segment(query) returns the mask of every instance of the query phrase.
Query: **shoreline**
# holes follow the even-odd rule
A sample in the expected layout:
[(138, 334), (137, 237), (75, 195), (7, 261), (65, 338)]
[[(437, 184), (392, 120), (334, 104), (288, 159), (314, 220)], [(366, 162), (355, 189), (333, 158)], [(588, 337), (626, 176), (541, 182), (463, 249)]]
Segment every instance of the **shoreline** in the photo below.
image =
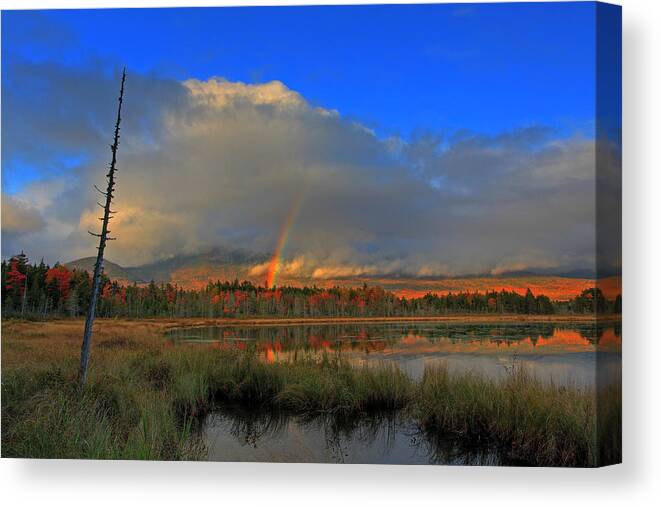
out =
[[(482, 323), (486, 324), (513, 323), (578, 323), (589, 324), (621, 322), (621, 315), (608, 315), (597, 317), (593, 315), (573, 315), (567, 314), (557, 315), (507, 314), (490, 315), (457, 314), (440, 316), (354, 317), (305, 317), (301, 318), (275, 317), (253, 318), (227, 318), (223, 317), (211, 318), (190, 317), (178, 318), (161, 317), (139, 318), (95, 318), (95, 328), (107, 329), (115, 325), (134, 327), (147, 325), (156, 327), (161, 331), (183, 328), (211, 327), (216, 326), (249, 327), (313, 325), (400, 323)], [(9, 326), (31, 326), (38, 327), (46, 325), (59, 327), (84, 326), (84, 318), (63, 318), (61, 319), (39, 320), (2, 319), (2, 330)]]
[[(612, 316), (597, 318), (586, 315), (522, 315), (509, 314), (496, 316), (480, 315), (466, 315), (411, 317), (336, 317), (282, 318), (261, 318), (257, 319), (223, 318), (203, 319), (197, 318), (175, 319), (153, 319), (154, 323), (163, 323), (166, 330), (181, 328), (209, 327), (216, 326), (251, 327), (314, 325), (354, 324), (405, 323), (425, 323), (430, 322), (463, 324), (464, 323), (555, 323), (579, 323), (616, 322), (621, 321), (621, 316)], [(152, 321), (149, 319), (140, 319), (140, 321)]]

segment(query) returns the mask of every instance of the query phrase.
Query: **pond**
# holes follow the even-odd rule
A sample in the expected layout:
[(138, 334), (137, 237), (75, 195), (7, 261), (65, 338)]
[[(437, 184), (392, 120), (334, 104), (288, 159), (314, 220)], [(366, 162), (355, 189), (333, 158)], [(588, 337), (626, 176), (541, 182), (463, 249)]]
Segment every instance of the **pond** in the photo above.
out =
[(266, 362), (283, 361), (332, 354), (358, 365), (388, 362), (394, 362), (414, 379), (419, 379), (428, 365), (439, 362), (445, 363), (451, 372), (472, 372), (492, 378), (502, 377), (512, 365), (522, 366), (540, 379), (562, 385), (595, 386), (597, 371), (605, 379), (619, 376), (621, 349), (621, 328), (618, 322), (602, 324), (561, 322), (522, 323), (393, 322), (383, 323), (293, 325), (225, 326), (174, 329), (168, 333), (170, 339), (177, 342), (206, 344), (216, 348), (252, 348)]
[[(374, 323), (224, 326), (174, 329), (167, 334), (174, 343), (206, 346), (223, 349), (252, 349), (265, 362), (285, 362), (308, 357), (338, 356), (356, 365), (367, 365), (394, 362), (415, 380), (420, 379), (426, 366), (443, 362), (452, 373), (471, 372), (494, 379), (502, 378), (514, 365), (523, 367), (545, 382), (587, 388), (606, 382), (619, 381), (621, 374), (621, 327), (619, 323), (598, 324), (562, 322), (527, 323), (413, 322)], [(303, 418), (296, 416), (250, 411), (241, 408), (224, 406), (208, 416), (201, 429), (210, 460), (225, 461), (489, 465), (526, 464), (514, 462), (507, 454), (489, 445), (477, 445), (442, 436), (427, 434), (403, 416), (391, 414), (341, 422), (328, 417)]]
[(407, 419), (392, 415), (372, 416), (355, 421), (340, 422), (331, 417), (307, 418), (225, 407), (209, 416), (203, 428), (203, 435), (208, 451), (208, 459), (212, 461), (259, 462), (406, 464), (488, 465), (523, 464), (511, 461), (496, 448), (487, 446), (472, 446), (458, 439), (440, 438), (425, 434)]

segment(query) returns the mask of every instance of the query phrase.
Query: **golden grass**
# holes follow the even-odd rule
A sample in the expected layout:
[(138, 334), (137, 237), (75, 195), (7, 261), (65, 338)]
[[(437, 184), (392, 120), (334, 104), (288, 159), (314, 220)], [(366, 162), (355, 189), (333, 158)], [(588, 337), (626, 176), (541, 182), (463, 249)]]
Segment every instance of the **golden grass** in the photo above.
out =
[[(450, 377), (445, 369), (429, 369), (420, 383), (412, 382), (395, 367), (355, 368), (341, 362), (327, 360), (264, 364), (248, 353), (220, 351), (193, 345), (168, 345), (162, 331), (178, 326), (218, 324), (218, 320), (193, 319), (115, 320), (99, 319), (95, 327), (88, 387), (82, 393), (76, 389), (76, 375), (84, 321), (70, 320), (40, 322), (2, 321), (2, 432), (3, 456), (67, 458), (202, 459), (205, 452), (190, 430), (197, 417), (218, 400), (310, 414), (327, 413), (358, 417), (371, 410), (406, 410), (431, 436), (449, 434), (492, 442), (532, 465), (593, 466), (620, 460), (621, 393), (618, 387), (602, 393), (549, 386), (518, 372), (502, 383), (469, 375)], [(272, 320), (258, 320), (260, 324), (284, 323)], [(596, 412), (604, 414), (598, 427)]]

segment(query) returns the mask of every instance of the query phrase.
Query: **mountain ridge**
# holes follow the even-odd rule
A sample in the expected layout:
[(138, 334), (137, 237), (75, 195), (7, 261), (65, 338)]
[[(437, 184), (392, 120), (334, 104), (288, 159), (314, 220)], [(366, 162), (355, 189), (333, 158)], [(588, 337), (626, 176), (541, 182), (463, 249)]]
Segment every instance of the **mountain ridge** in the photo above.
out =
[[(442, 277), (372, 276), (326, 279), (298, 278), (282, 276), (279, 285), (306, 285), (327, 288), (335, 286), (357, 287), (364, 284), (380, 286), (400, 296), (417, 297), (430, 292), (438, 294), (463, 291), (510, 290), (524, 292), (529, 288), (536, 294), (544, 293), (555, 299), (568, 299), (595, 285), (594, 278), (589, 271), (581, 270), (565, 273), (542, 272), (520, 271), (495, 275), (487, 274), (457, 277)], [(266, 281), (266, 274), (255, 275), (251, 273), (253, 266), (267, 262), (272, 257), (268, 254), (256, 253), (240, 249), (225, 247), (214, 247), (198, 254), (180, 255), (139, 266), (125, 267), (108, 260), (104, 262), (105, 272), (111, 279), (128, 284), (146, 284), (153, 280), (157, 283), (172, 283), (187, 289), (202, 289), (210, 282), (233, 280), (247, 280), (262, 287)], [(66, 263), (66, 267), (93, 271), (95, 258), (87, 257)], [(613, 292), (617, 291), (619, 277), (613, 277)]]
[[(256, 264), (266, 262), (270, 256), (241, 249), (225, 247), (214, 247), (200, 253), (187, 255), (180, 255), (137, 266), (125, 267), (108, 259), (104, 259), (104, 271), (110, 278), (140, 284), (152, 281), (159, 283), (177, 282), (175, 274), (183, 270), (199, 269), (205, 267), (212, 273), (231, 275), (232, 272), (236, 272), (235, 276), (230, 276), (230, 280), (242, 275), (247, 275), (250, 268)], [(92, 273), (96, 257), (86, 257), (66, 262), (65, 266), (72, 269), (82, 269)]]
[[(201, 268), (206, 267), (212, 272), (222, 266), (228, 273), (236, 270), (236, 275), (230, 276), (231, 280), (241, 275), (245, 276), (251, 267), (266, 262), (271, 258), (271, 254), (257, 253), (242, 249), (226, 247), (214, 247), (205, 251), (194, 254), (183, 254), (136, 266), (123, 266), (108, 259), (104, 260), (105, 272), (110, 278), (118, 278), (138, 283), (159, 282), (171, 282), (173, 274), (181, 270), (189, 270), (193, 269), (202, 272)], [(551, 277), (585, 279), (593, 279), (597, 277), (594, 269), (578, 269), (563, 271), (548, 269), (516, 270), (495, 274), (481, 273), (457, 276), (431, 276), (425, 277), (407, 276), (398, 274), (388, 275), (362, 276), (357, 278), (363, 279), (422, 280), (430, 279), (437, 280), (468, 279), (494, 279), (540, 277)], [(68, 267), (91, 271), (96, 257), (86, 257), (64, 263)], [(603, 277), (618, 276), (617, 271), (609, 270)]]

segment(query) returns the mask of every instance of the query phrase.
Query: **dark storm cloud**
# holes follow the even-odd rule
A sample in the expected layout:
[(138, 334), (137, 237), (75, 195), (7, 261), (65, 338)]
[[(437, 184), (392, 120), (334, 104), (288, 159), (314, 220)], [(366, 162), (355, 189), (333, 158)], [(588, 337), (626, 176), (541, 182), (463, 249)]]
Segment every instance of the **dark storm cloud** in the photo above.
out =
[[(111, 259), (126, 264), (135, 264), (226, 242), (261, 251), (271, 251), (294, 202), (303, 199), (285, 249), (288, 273), (319, 277), (398, 273), (423, 276), (541, 268), (590, 268), (594, 263), (595, 179), (595, 142), (580, 138), (557, 139), (549, 128), (534, 127), (487, 137), (466, 132), (445, 138), (431, 132), (418, 135), (409, 140), (377, 138), (371, 131), (333, 111), (313, 107), (302, 96), (278, 82), (254, 85), (219, 80), (179, 82), (129, 74), (116, 207), (121, 211), (112, 229), (120, 238), (107, 253)], [(3, 177), (22, 160), (39, 167), (43, 179), (24, 188), (18, 197), (46, 217), (48, 235), (13, 236), (9, 245), (62, 260), (89, 254), (94, 250), (84, 230), (97, 225), (91, 183), (101, 183), (113, 121), (117, 78), (92, 68), (84, 72), (43, 64), (12, 66), (12, 88), (3, 93)], [(63, 154), (81, 159), (75, 167), (63, 167)]]

